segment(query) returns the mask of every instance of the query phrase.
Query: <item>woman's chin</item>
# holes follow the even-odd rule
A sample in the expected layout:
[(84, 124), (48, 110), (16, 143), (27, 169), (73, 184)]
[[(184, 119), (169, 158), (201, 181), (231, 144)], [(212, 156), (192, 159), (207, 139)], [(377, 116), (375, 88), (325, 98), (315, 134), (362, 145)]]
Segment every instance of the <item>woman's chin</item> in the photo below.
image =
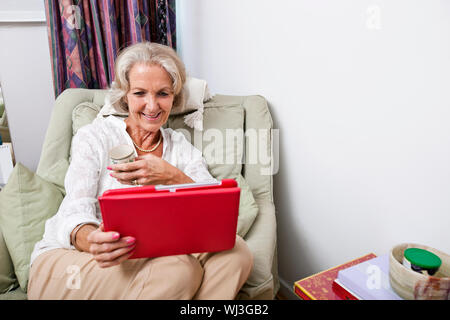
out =
[(153, 124), (145, 123), (140, 123), (141, 130), (142, 129), (146, 131), (153, 132), (159, 131), (158, 130), (161, 128), (162, 124), (163, 123), (151, 123)]
[(147, 131), (155, 132), (159, 130), (164, 125), (166, 121), (161, 121), (157, 123), (148, 124), (150, 123), (141, 123), (141, 128)]

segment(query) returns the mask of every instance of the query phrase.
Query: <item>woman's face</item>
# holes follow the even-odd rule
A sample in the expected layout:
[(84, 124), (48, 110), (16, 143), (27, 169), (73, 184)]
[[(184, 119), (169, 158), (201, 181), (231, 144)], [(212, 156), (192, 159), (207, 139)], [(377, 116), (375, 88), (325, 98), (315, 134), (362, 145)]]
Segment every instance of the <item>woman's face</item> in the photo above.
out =
[(128, 104), (129, 112), (128, 120), (130, 125), (138, 126), (141, 129), (152, 132), (158, 131), (163, 124), (167, 121), (174, 101), (174, 95), (172, 87), (172, 81), (170, 76), (165, 69), (158, 65), (141, 63), (134, 65), (129, 72), (129, 79), (130, 89), (125, 97)]

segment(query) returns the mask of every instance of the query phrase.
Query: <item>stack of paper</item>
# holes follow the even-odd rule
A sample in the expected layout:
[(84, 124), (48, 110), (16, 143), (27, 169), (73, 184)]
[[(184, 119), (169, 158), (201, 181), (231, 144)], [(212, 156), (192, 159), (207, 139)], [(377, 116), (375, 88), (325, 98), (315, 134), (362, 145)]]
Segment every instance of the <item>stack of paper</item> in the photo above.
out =
[(3, 144), (1, 145), (0, 146), (0, 188), (2, 188), (6, 184), (11, 173), (13, 169), (13, 163), (11, 154), (10, 145), (8, 144)]
[(339, 271), (337, 279), (337, 284), (341, 284), (343, 289), (347, 290), (359, 299), (370, 300), (402, 300), (402, 298), (396, 294), (390, 286), (389, 277), (389, 255), (386, 254), (381, 256), (374, 258), (353, 266)]

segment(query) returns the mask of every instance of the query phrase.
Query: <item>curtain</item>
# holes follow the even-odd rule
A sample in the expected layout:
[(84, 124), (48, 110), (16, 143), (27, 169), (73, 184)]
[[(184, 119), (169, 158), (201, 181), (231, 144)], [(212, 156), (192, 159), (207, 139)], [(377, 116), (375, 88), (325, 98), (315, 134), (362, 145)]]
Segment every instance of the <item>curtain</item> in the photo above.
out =
[(161, 43), (176, 49), (175, 14), (175, 0), (45, 0), (46, 16), (54, 87), (55, 97), (67, 88), (83, 88), (106, 89), (114, 78), (114, 61), (120, 49), (135, 43), (146, 41)]

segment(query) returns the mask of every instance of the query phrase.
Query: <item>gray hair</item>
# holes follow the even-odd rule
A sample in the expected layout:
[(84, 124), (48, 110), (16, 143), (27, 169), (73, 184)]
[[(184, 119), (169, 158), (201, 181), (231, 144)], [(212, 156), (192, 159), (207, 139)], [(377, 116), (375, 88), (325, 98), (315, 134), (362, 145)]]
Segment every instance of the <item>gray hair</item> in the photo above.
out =
[(146, 42), (142, 42), (130, 46), (122, 50), (117, 57), (115, 63), (115, 79), (112, 83), (107, 95), (107, 99), (115, 109), (128, 112), (128, 106), (124, 99), (130, 88), (129, 79), (129, 73), (133, 66), (138, 63), (157, 64), (166, 70), (172, 79), (172, 87), (174, 94), (173, 108), (182, 107), (185, 100), (185, 96), (183, 87), (186, 81), (186, 73), (184, 64), (172, 48), (161, 44)]

